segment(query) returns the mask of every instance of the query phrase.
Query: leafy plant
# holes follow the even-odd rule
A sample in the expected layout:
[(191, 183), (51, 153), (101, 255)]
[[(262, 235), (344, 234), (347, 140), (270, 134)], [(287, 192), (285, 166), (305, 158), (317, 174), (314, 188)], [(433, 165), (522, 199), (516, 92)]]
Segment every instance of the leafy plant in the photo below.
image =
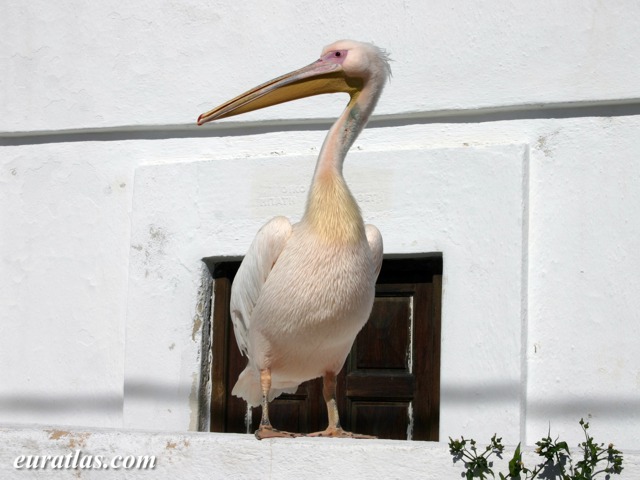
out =
[[(537, 448), (535, 451), (543, 460), (533, 469), (526, 467), (523, 462), (520, 444), (515, 449), (512, 459), (508, 462), (508, 474), (499, 473), (499, 479), (504, 480), (510, 479), (531, 480), (537, 478), (571, 480), (590, 480), (601, 474), (605, 474), (605, 478), (609, 479), (611, 474), (620, 474), (622, 470), (622, 452), (616, 449), (610, 443), (606, 449), (603, 443), (599, 444), (588, 434), (589, 424), (582, 419), (579, 422), (586, 439), (577, 446), (582, 453), (582, 459), (574, 462), (567, 442), (551, 438), (550, 433), (535, 444)], [(483, 480), (495, 477), (491, 456), (501, 458), (505, 448), (501, 439), (494, 435), (489, 444), (483, 449), (479, 449), (475, 440), (462, 438), (458, 440), (449, 439), (449, 449), (454, 462), (463, 461), (465, 469), (463, 475), (468, 480), (476, 478)]]
[[(505, 447), (501, 443), (501, 439), (494, 434), (489, 445), (479, 454), (475, 439), (467, 440), (463, 437), (459, 440), (454, 440), (450, 438), (449, 446), (450, 452), (454, 458), (454, 463), (460, 460), (464, 460), (465, 468), (465, 478), (469, 480), (476, 478), (484, 480), (490, 474), (494, 477), (493, 471), (491, 469), (493, 462), (489, 461), (490, 457), (495, 454), (498, 458), (502, 458), (501, 455)], [(471, 446), (467, 449), (467, 443)]]

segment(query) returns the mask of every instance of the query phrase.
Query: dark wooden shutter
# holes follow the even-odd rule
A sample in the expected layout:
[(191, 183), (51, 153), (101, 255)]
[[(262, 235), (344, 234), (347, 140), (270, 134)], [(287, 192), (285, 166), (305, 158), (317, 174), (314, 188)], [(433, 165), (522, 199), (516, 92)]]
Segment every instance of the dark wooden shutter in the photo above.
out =
[[(342, 424), (345, 429), (392, 439), (438, 440), (440, 383), (440, 310), (442, 257), (426, 258), (385, 260), (377, 283), (376, 298), (370, 319), (358, 336), (343, 370), (338, 377), (338, 401)], [(260, 416), (260, 408), (254, 408), (248, 420), (246, 403), (230, 394), (233, 386), (246, 361), (237, 348), (229, 315), (230, 286), (240, 262), (218, 263), (214, 270), (213, 362), (212, 377), (211, 431), (244, 433), (256, 430)], [(270, 410), (271, 421), (276, 428), (305, 433), (325, 429), (327, 422), (326, 408), (322, 396), (322, 379), (303, 383), (295, 394), (282, 396), (272, 402)]]

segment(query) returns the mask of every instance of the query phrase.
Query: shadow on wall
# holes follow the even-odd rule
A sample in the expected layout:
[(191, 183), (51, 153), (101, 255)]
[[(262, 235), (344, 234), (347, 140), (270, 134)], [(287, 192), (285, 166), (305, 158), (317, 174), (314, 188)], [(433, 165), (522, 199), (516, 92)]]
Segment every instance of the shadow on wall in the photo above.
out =
[(19, 395), (6, 395), (0, 396), (0, 411), (4, 413), (3, 418), (11, 418), (10, 414), (21, 415), (25, 414), (46, 413), (58, 414), (67, 412), (71, 414), (81, 412), (97, 412), (115, 414), (122, 412), (122, 400), (121, 396), (110, 394), (79, 394), (59, 395), (48, 393), (41, 394)]
[[(162, 126), (116, 127), (93, 129), (67, 130), (54, 132), (34, 132), (0, 135), (0, 146), (11, 146), (68, 142), (143, 140), (160, 140), (174, 138), (203, 138), (223, 136), (240, 136), (290, 131), (326, 131), (335, 119), (290, 119), (277, 121), (231, 122), (219, 125), (215, 128), (200, 128), (194, 123)], [(369, 123), (369, 128), (385, 128), (419, 124), (456, 123), (474, 123), (504, 121), (537, 119), (624, 116), (634, 116), (640, 114), (640, 103), (626, 100), (624, 104), (604, 103), (597, 105), (585, 105), (565, 104), (510, 106), (499, 108), (421, 112), (415, 114), (387, 115), (374, 116)]]
[[(600, 418), (623, 419), (636, 414), (640, 409), (640, 397), (634, 396), (623, 396), (611, 394), (607, 396), (603, 395), (595, 396), (581, 396), (575, 399), (568, 396), (564, 398), (549, 398), (543, 401), (537, 400), (530, 400), (527, 406), (527, 414), (532, 417), (550, 419), (554, 417), (563, 417), (580, 419), (580, 415), (597, 414)], [(511, 403), (518, 398), (519, 390), (519, 384), (514, 382), (492, 383), (480, 383), (460, 385), (447, 385), (444, 381), (441, 389), (442, 403), (468, 404), (469, 402), (480, 401), (487, 404), (507, 402)]]
[[(7, 413), (23, 414), (30, 413), (46, 413), (59, 414), (64, 412), (75, 413), (80, 411), (89, 412), (118, 413), (122, 411), (123, 400), (120, 396), (112, 394), (79, 394), (59, 395), (44, 393), (40, 395), (0, 395), (0, 411)], [(569, 416), (595, 414), (602, 418), (626, 418), (640, 410), (640, 398), (634, 397), (591, 396), (578, 398), (554, 399), (531, 402), (528, 407), (528, 414), (537, 417)], [(442, 402), (465, 403), (475, 400), (490, 403), (512, 402), (519, 390), (515, 383), (505, 382), (501, 384), (442, 385)], [(141, 399), (161, 399), (179, 403), (185, 400), (184, 393), (180, 391), (177, 385), (162, 384), (140, 381), (127, 383), (125, 387), (125, 397)]]

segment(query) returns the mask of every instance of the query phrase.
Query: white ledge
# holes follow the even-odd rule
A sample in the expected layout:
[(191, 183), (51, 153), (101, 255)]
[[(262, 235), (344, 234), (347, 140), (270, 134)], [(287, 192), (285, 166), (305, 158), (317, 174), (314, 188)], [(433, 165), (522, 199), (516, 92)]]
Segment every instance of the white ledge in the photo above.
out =
[[(14, 461), (21, 455), (64, 456), (79, 450), (82, 456), (101, 455), (107, 462), (117, 456), (156, 456), (156, 464), (154, 470), (128, 469), (125, 478), (164, 478), (217, 479), (240, 478), (306, 479), (335, 477), (357, 479), (454, 479), (461, 478), (462, 463), (453, 464), (446, 443), (378, 440), (324, 439), (315, 438), (277, 439), (258, 441), (251, 435), (192, 432), (164, 432), (33, 425), (28, 426), (0, 425), (0, 477), (4, 479), (13, 478), (25, 478), (23, 470), (14, 469)], [(60, 479), (75, 478), (106, 478), (100, 469), (57, 469), (47, 466), (46, 478)], [(620, 479), (640, 479), (640, 452), (624, 452), (624, 469)], [(507, 462), (514, 449), (507, 447), (504, 460), (496, 459), (494, 471), (507, 472)], [(538, 458), (530, 447), (524, 451), (525, 464), (534, 465)], [(40, 478), (40, 474), (31, 474), (32, 478)]]

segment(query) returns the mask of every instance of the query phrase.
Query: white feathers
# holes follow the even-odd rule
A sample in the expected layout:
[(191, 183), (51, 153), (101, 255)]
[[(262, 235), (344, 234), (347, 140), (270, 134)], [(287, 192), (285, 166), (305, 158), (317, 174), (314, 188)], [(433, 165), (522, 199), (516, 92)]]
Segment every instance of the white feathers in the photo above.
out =
[(231, 317), (238, 346), (243, 355), (248, 355), (248, 334), (251, 316), (263, 286), (275, 263), (291, 234), (292, 228), (290, 221), (286, 217), (278, 216), (267, 223), (259, 230), (246, 255), (236, 275), (232, 289), (230, 303)]
[(372, 255), (373, 265), (375, 268), (375, 278), (377, 278), (380, 272), (381, 267), (383, 258), (383, 240), (381, 234), (375, 225), (367, 224), (365, 227), (366, 236)]
[[(301, 221), (294, 226), (284, 217), (275, 217), (259, 231), (236, 276), (231, 292), (231, 316), (238, 346), (249, 361), (233, 390), (233, 394), (244, 398), (251, 405), (259, 404), (261, 396), (260, 371), (269, 369), (271, 376), (270, 400), (283, 392), (293, 392), (301, 382), (329, 373), (338, 374), (357, 335), (369, 317), (375, 296), (375, 284), (382, 262), (382, 238), (377, 228), (371, 225), (365, 226), (359, 209), (342, 176), (342, 164), (349, 148), (367, 121), (374, 108), (390, 72), (388, 54), (373, 45), (350, 41), (339, 41), (324, 50), (346, 50), (346, 56), (340, 56), (341, 71), (347, 79), (357, 78), (353, 85), (361, 85), (327, 136), (319, 157), (305, 213)], [(336, 79), (327, 75), (316, 80), (330, 82)]]

